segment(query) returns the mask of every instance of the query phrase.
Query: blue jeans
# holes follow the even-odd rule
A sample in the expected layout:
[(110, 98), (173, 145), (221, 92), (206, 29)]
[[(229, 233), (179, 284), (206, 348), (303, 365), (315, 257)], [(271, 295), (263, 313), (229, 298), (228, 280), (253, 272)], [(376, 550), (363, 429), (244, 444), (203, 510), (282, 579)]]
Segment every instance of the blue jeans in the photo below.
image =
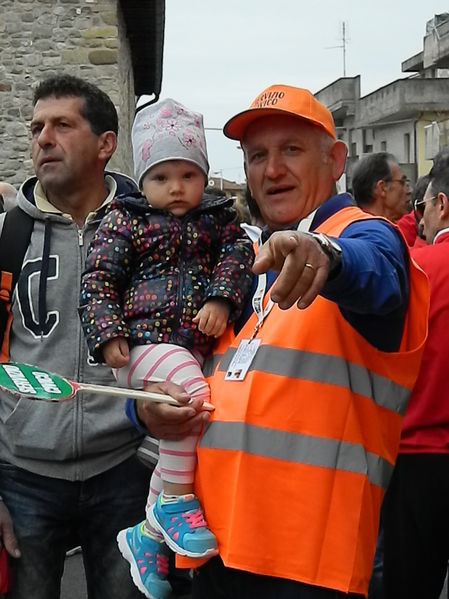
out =
[(66, 550), (78, 543), (82, 546), (89, 599), (143, 599), (141, 594), (131, 580), (128, 563), (123, 559), (117, 547), (116, 538), (118, 531), (144, 519), (146, 499), (151, 471), (141, 464), (137, 458), (133, 457), (107, 471), (82, 482), (43, 477), (4, 463), (0, 463), (0, 493), (11, 514), (22, 557), (15, 562), (15, 575), (13, 589), (8, 595), (8, 599), (59, 599), (61, 578), (63, 571)]

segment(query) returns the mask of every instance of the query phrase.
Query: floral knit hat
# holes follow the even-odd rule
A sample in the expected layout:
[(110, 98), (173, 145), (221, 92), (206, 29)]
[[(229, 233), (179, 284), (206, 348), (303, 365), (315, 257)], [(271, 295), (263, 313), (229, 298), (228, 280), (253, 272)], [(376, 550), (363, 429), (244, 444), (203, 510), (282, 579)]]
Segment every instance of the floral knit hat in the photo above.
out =
[(144, 176), (150, 168), (164, 161), (182, 159), (196, 164), (204, 173), (206, 179), (209, 169), (204, 128), (202, 115), (194, 112), (172, 99), (166, 99), (157, 103), (146, 106), (139, 110), (135, 117), (132, 130), (132, 143), (134, 160), (135, 176), (140, 188)]

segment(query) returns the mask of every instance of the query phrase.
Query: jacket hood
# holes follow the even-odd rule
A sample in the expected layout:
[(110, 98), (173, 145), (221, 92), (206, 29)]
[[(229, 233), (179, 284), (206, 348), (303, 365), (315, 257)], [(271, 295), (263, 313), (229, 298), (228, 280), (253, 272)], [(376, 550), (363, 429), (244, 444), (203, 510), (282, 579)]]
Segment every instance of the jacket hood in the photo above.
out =
[[(32, 176), (23, 183), (20, 188), (18, 194), (18, 205), (28, 214), (34, 219), (45, 220), (43, 219), (57, 220), (64, 219), (64, 217), (60, 215), (51, 213), (44, 213), (37, 208), (35, 204), (34, 193), (35, 186), (38, 180), (36, 176)], [(124, 174), (113, 171), (105, 171), (105, 175), (111, 176), (117, 183), (117, 188), (116, 195), (132, 194), (138, 191), (136, 184), (132, 178)]]

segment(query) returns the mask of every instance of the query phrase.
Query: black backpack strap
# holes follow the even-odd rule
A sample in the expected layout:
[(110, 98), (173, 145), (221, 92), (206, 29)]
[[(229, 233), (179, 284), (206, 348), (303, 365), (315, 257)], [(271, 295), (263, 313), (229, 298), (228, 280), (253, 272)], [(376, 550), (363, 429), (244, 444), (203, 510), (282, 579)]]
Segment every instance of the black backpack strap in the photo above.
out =
[(11, 323), (11, 305), (12, 293), (19, 277), (27, 247), (28, 247), (34, 223), (34, 219), (17, 206), (10, 211), (6, 213), (0, 238), (0, 335), (1, 361), (8, 359), (9, 349), (9, 331)]

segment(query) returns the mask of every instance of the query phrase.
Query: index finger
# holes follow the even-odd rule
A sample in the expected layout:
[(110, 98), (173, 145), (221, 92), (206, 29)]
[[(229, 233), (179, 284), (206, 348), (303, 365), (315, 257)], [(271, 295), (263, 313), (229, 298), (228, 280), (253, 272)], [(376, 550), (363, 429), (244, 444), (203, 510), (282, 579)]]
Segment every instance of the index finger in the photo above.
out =
[(279, 271), (282, 269), (286, 257), (294, 250), (298, 247), (299, 241), (296, 236), (287, 232), (275, 232), (270, 237), (261, 247), (255, 259), (253, 266), (253, 273), (260, 274), (272, 268), (273, 269)]
[(297, 301), (299, 307), (303, 308), (308, 306), (319, 293), (327, 278), (329, 261), (314, 239), (299, 233), (292, 233), (291, 236), (296, 238), (297, 244), (285, 259), (281, 270), (272, 288), (271, 295), (273, 301), (278, 302), (280, 309), (288, 309)]

